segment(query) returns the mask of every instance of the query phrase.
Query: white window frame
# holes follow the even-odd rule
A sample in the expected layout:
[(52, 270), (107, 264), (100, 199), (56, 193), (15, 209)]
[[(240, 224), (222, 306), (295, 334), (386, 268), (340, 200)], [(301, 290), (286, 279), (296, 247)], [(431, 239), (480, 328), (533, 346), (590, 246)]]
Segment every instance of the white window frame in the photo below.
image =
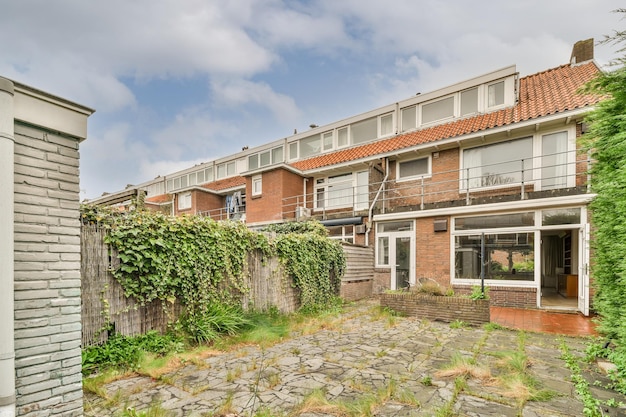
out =
[(191, 192), (185, 192), (183, 193), (179, 193), (177, 196), (178, 203), (177, 201), (178, 210), (184, 210), (191, 209), (192, 207), (192, 197)]
[[(428, 178), (432, 177), (432, 159), (430, 155), (416, 158), (401, 160), (396, 161), (396, 182), (413, 181), (417, 179), (424, 178)], [(401, 174), (400, 164), (420, 160), (427, 159), (427, 174), (408, 176), (402, 177)]]
[[(395, 132), (394, 133), (395, 119), (395, 111), (393, 112), (389, 112), (378, 116), (378, 138), (382, 138), (392, 136)], [(382, 119), (387, 117), (391, 117), (391, 131), (388, 133), (383, 133), (382, 130)]]
[[(571, 126), (564, 128), (556, 128), (535, 133), (531, 135), (491, 143), (483, 144), (479, 146), (462, 148), (460, 150), (459, 183), (459, 189), (461, 193), (467, 193), (465, 158), (465, 151), (469, 149), (476, 149), (500, 143), (532, 138), (532, 154), (531, 158), (532, 162), (527, 170), (530, 174), (530, 178), (524, 180), (525, 185), (533, 185), (537, 191), (543, 190), (541, 182), (542, 178), (543, 152), (542, 145), (544, 137), (563, 132), (567, 132), (567, 156), (565, 164), (567, 164), (566, 174), (567, 178), (565, 187), (574, 187), (576, 183), (576, 137), (575, 126)], [(470, 187), (470, 192), (483, 191), (520, 186), (521, 182), (511, 183), (478, 187)]]
[[(460, 100), (460, 93), (459, 92), (437, 98), (420, 104), (418, 114), (417, 114), (419, 126), (433, 126), (444, 123), (446, 121), (452, 120), (458, 117), (457, 104)], [(452, 97), (452, 104), (453, 114), (440, 119), (436, 119), (428, 122), (423, 122), (423, 112), (424, 107), (435, 103), (450, 99)]]
[[(330, 235), (329, 233), (329, 238), (334, 240), (338, 240), (354, 244), (355, 240), (355, 226), (353, 225), (340, 225), (336, 226), (330, 226), (327, 228), (341, 228), (341, 235)], [(351, 233), (346, 233), (346, 228), (350, 228), (352, 229)]]
[[(494, 82), (488, 83), (485, 88), (485, 107), (490, 110), (499, 108), (505, 106), (507, 101), (507, 93), (506, 89), (507, 85), (506, 80), (499, 80)], [(495, 86), (502, 83), (503, 92), (502, 103), (498, 103), (491, 105), (490, 102), (490, 88)]]
[(252, 196), (257, 196), (262, 195), (262, 175), (252, 176), (251, 193)]
[[(314, 200), (314, 211), (332, 210), (346, 208), (351, 208), (354, 210), (361, 210), (366, 209), (369, 202), (369, 198), (366, 204), (361, 203), (356, 193), (361, 187), (369, 188), (369, 175), (368, 171), (359, 171), (355, 172), (339, 174), (327, 177), (317, 178), (314, 181), (314, 190), (313, 194)], [(346, 185), (348, 182), (351, 193), (352, 200), (350, 204), (339, 204), (328, 206), (330, 188), (334, 186)], [(365, 172), (368, 179), (368, 184), (358, 184), (359, 174), (363, 174)], [(321, 190), (323, 192), (324, 206), (319, 206), (320, 203), (318, 197)], [(332, 180), (343, 176), (347, 178), (336, 182)]]

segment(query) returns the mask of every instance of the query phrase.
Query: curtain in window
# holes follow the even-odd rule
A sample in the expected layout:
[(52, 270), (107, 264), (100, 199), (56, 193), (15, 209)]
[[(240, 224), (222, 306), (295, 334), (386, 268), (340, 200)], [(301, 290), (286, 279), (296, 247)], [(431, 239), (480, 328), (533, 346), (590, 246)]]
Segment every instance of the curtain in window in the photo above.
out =
[(464, 168), (463, 176), (465, 180), (463, 185), (465, 190), (469, 187), (469, 189), (481, 187), (482, 181), (482, 148), (475, 148), (473, 149), (468, 149), (464, 151)]
[(544, 135), (542, 139), (542, 189), (552, 189), (567, 187), (567, 161), (568, 157), (567, 148), (567, 132), (560, 132), (554, 134)]

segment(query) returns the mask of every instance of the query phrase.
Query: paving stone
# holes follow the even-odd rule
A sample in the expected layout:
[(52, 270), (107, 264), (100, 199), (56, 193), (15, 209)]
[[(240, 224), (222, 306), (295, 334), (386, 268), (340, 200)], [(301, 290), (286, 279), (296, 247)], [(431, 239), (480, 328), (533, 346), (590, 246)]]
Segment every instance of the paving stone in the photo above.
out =
[[(293, 333), (292, 339), (265, 349), (249, 346), (206, 358), (203, 367), (189, 364), (155, 381), (147, 377), (132, 377), (112, 382), (104, 387), (110, 398), (119, 391), (124, 400), (113, 405), (91, 394), (85, 395), (85, 416), (121, 415), (125, 406), (132, 406), (138, 411), (148, 408), (155, 400), (176, 416), (207, 416), (229, 401), (236, 417), (251, 416), (262, 407), (268, 408), (278, 415), (287, 415), (315, 389), (322, 390), (330, 401), (352, 401), (377, 391), (389, 390), (410, 392), (420, 405), (403, 404), (392, 398), (380, 405), (374, 415), (396, 417), (433, 416), (452, 400), (455, 413), (465, 416), (582, 416), (582, 404), (573, 389), (570, 372), (561, 358), (560, 344), (565, 342), (576, 356), (583, 357), (586, 339), (527, 333), (523, 333), (524, 348), (530, 364), (526, 371), (536, 381), (539, 388), (553, 391), (556, 395), (547, 401), (528, 401), (521, 407), (507, 395), (495, 379), (488, 382), (467, 378), (466, 388), (456, 397), (454, 377), (447, 378), (438, 376), (438, 372), (450, 365), (452, 357), (459, 354), (489, 368), (494, 379), (506, 373), (500, 358), (505, 351), (516, 351), (522, 338), (518, 331), (502, 330), (487, 331), (476, 327), (452, 329), (449, 324), (399, 317), (391, 327), (386, 320), (376, 320), (370, 313), (376, 302), (371, 300), (350, 305), (339, 327), (305, 335)], [(594, 394), (604, 399), (613, 398), (615, 393), (601, 387), (593, 387)], [(590, 369), (586, 374), (589, 380), (605, 376)], [(331, 414), (307, 412), (300, 417), (325, 417)], [(623, 410), (611, 409), (611, 415)], [(430, 379), (429, 386), (421, 383)]]

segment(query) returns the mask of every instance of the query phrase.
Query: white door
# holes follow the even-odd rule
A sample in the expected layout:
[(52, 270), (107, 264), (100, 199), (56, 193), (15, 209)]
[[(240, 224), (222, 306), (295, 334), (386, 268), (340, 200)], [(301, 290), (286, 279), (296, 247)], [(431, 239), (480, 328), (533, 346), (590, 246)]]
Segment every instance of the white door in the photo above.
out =
[(394, 290), (404, 288), (415, 285), (415, 249), (413, 233), (408, 234), (398, 234), (394, 233), (390, 238), (389, 245), (391, 268), (391, 289)]
[(584, 227), (579, 230), (579, 259), (578, 284), (578, 310), (584, 315), (588, 317), (589, 313), (590, 298), (589, 291), (589, 224), (585, 224)]

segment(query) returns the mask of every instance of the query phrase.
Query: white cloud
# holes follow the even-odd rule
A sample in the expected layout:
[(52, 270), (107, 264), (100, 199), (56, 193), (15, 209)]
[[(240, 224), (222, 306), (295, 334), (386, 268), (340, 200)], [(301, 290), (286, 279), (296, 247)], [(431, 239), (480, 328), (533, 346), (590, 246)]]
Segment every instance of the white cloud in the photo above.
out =
[[(254, 105), (262, 108), (266, 108), (271, 112), (275, 119), (284, 124), (291, 123), (300, 118), (300, 112), (293, 98), (286, 95), (275, 92), (269, 84), (265, 83), (239, 79), (231, 79), (227, 80), (216, 80), (211, 83), (211, 87), (216, 96), (216, 102), (223, 106), (238, 107), (250, 105)], [(272, 122), (268, 120), (268, 124)]]

